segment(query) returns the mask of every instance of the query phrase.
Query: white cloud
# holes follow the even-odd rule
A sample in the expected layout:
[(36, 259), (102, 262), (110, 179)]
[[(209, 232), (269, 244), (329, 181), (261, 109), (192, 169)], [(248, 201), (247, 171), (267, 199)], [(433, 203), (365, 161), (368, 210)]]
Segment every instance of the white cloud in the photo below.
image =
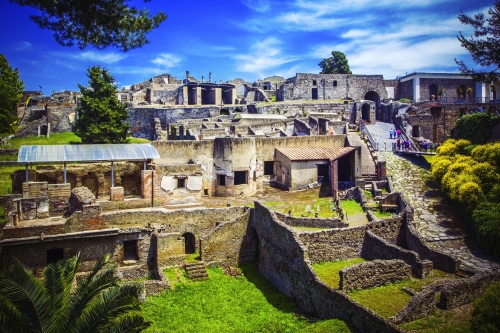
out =
[(255, 11), (262, 13), (268, 11), (270, 7), (269, 1), (267, 0), (242, 0), (243, 5)]
[(23, 42), (16, 43), (14, 49), (16, 51), (24, 51), (31, 50), (32, 48), (32, 44), (30, 42), (26, 41), (21, 41)]
[(97, 61), (103, 63), (109, 64), (117, 62), (127, 57), (127, 55), (120, 53), (115, 53), (111, 52), (109, 53), (101, 52), (87, 51), (74, 56), (77, 58), (84, 60)]
[(277, 39), (273, 37), (270, 37), (264, 40), (254, 43), (251, 47), (250, 52), (234, 56), (238, 63), (237, 67), (240, 72), (258, 73), (265, 77), (264, 71), (269, 70), (275, 70), (282, 65), (297, 60), (299, 57), (282, 54), (280, 46), (281, 42)]
[(172, 68), (176, 67), (182, 60), (182, 58), (173, 54), (162, 53), (156, 58), (151, 61), (153, 63), (161, 66), (165, 69)]

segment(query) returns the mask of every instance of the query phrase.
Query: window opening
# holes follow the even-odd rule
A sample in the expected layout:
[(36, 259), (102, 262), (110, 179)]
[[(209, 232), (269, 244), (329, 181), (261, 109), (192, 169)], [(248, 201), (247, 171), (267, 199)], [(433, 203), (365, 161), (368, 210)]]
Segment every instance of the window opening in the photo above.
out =
[(132, 240), (130, 241), (125, 241), (123, 242), (124, 248), (124, 260), (136, 260), (140, 259), (138, 257), (137, 240)]
[(234, 174), (234, 185), (236, 185), (247, 184), (248, 182), (247, 171), (235, 171)]

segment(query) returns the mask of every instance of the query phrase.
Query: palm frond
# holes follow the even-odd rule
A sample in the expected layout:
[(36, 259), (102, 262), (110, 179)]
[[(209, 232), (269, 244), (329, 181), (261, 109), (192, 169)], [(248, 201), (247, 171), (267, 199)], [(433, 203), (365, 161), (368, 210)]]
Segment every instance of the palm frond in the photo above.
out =
[(101, 332), (118, 333), (137, 333), (151, 326), (152, 322), (145, 321), (144, 317), (140, 313), (136, 312), (130, 312), (132, 313), (127, 313), (118, 317), (113, 321), (108, 324)]
[(67, 260), (59, 261), (57, 263), (48, 265), (44, 271), (44, 285), (51, 299), (51, 317), (46, 319), (48, 320), (49, 332), (54, 332), (67, 325), (71, 317), (68, 315), (67, 306), (70, 298), (72, 286), (80, 260), (80, 253), (76, 256)]
[(10, 267), (9, 279), (0, 279), (0, 293), (6, 297), (29, 318), (29, 324), (32, 332), (45, 332), (48, 324), (41, 319), (50, 317), (50, 297), (43, 285), (35, 276), (18, 261)]

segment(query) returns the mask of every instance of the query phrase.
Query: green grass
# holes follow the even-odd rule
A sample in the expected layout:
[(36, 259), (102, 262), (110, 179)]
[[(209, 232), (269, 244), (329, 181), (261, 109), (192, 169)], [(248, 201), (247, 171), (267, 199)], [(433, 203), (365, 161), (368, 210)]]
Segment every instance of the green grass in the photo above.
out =
[(351, 259), (341, 260), (330, 262), (324, 262), (312, 265), (313, 269), (323, 282), (335, 289), (339, 288), (340, 279), (339, 272), (344, 268), (366, 261), (365, 259), (361, 258), (353, 258)]
[(348, 215), (352, 215), (360, 213), (364, 214), (363, 208), (359, 205), (359, 203), (354, 200), (344, 200), (346, 201), (341, 201), (341, 204), (344, 209)]
[(331, 210), (335, 207), (331, 197), (324, 197), (322, 198), (315, 198), (305, 203), (280, 202), (265, 202), (264, 205), (274, 210), (284, 214), (288, 215), (289, 210), (292, 210), (292, 216), (297, 217), (314, 217), (316, 212), (318, 213), (318, 217), (327, 218), (337, 217), (337, 213)]
[(400, 282), (379, 287), (363, 290), (356, 290), (349, 293), (349, 296), (353, 298), (356, 301), (364, 305), (383, 317), (389, 317), (396, 314), (407, 305), (411, 297), (409, 294), (402, 290), (402, 287), (409, 287), (419, 292), (422, 286), (430, 284), (440, 278), (453, 278), (453, 276), (438, 270), (433, 270), (433, 274), (429, 277), (424, 279), (420, 279), (414, 278)]
[(392, 217), (392, 213), (388, 212), (380, 212), (378, 209), (377, 211), (373, 211), (373, 214), (378, 218), (379, 218), (383, 219)]
[(471, 313), (472, 307), (470, 304), (469, 306), (461, 307), (451, 310), (445, 311), (438, 309), (436, 310), (435, 314), (422, 319), (416, 320), (412, 322), (400, 325), (401, 328), (408, 332), (429, 333), (471, 333)]
[(201, 259), (200, 254), (198, 252), (194, 252), (196, 253), (186, 255), (186, 262), (191, 263), (195, 263), (200, 261)]
[(25, 170), (25, 166), (0, 166), (0, 195), (2, 195), (13, 192), (12, 191), (12, 181), (10, 177), (10, 175), (16, 171), (17, 170)]
[(45, 136), (36, 137), (36, 136), (32, 137), (22, 138), (14, 138), (10, 140), (11, 146), (1, 146), (1, 148), (18, 148), (22, 145), (54, 145), (63, 144), (80, 143), (81, 139), (72, 132), (65, 132), (63, 133), (55, 133), (50, 135), (50, 138), (46, 138)]
[[(345, 323), (339, 320), (329, 320), (313, 323), (308, 322), (293, 302), (281, 293), (267, 280), (260, 275), (257, 268), (254, 264), (241, 266), (244, 276), (235, 277), (225, 276), (219, 268), (208, 269), (209, 279), (201, 282), (194, 282), (182, 279), (174, 284), (176, 288), (154, 297), (149, 297), (146, 302), (142, 304), (143, 313), (147, 320), (153, 321), (154, 325), (144, 332), (213, 332), (217, 333), (232, 332), (350, 332)], [(170, 281), (177, 281), (177, 275), (174, 269), (169, 269), (166, 274)]]

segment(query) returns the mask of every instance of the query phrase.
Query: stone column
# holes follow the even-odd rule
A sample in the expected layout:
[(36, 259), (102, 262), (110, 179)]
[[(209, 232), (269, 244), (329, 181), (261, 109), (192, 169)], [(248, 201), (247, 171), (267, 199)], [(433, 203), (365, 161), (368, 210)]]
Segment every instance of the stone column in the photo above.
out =
[(335, 161), (330, 161), (331, 171), (331, 180), (332, 196), (334, 200), (337, 200), (338, 198), (338, 160), (333, 160)]
[(419, 100), (420, 102), (420, 87), (419, 78), (417, 75), (413, 80), (413, 99), (418, 102)]
[(382, 180), (386, 179), (387, 175), (386, 170), (386, 161), (377, 161), (377, 174), (378, 180)]
[(154, 171), (152, 170), (141, 170), (141, 194), (143, 199), (151, 199), (153, 194), (153, 175)]
[(183, 105), (188, 105), (189, 98), (188, 93), (188, 88), (187, 86), (183, 86), (182, 88), (183, 100)]
[(222, 88), (215, 88), (215, 105), (221, 105), (222, 97)]
[(201, 89), (202, 88), (198, 86), (197, 88), (196, 86), (196, 105), (201, 105), (202, 103), (202, 98), (201, 93), (202, 95)]

